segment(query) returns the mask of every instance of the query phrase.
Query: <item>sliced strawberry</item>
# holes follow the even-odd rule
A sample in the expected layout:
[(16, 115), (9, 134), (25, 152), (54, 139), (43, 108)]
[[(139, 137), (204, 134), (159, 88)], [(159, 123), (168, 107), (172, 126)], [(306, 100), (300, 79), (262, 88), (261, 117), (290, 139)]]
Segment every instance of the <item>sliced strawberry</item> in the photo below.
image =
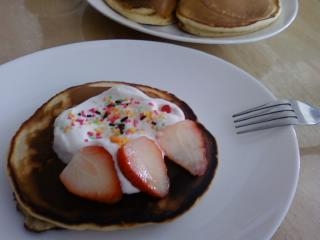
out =
[(167, 175), (167, 169), (165, 164), (163, 155), (160, 149), (155, 142), (151, 140), (146, 137), (140, 137), (130, 141), (121, 147), (118, 152), (118, 163), (120, 168), (123, 173), (132, 184), (143, 192), (145, 192), (153, 196), (158, 197), (164, 197), (168, 193), (169, 189), (169, 179)]
[(84, 198), (98, 202), (109, 203), (113, 203), (119, 201), (122, 197), (120, 182), (117, 175), (112, 157), (103, 147), (95, 146), (89, 146), (83, 148), (77, 153), (73, 157), (69, 164), (64, 169), (60, 175), (60, 179), (69, 192)]
[(191, 120), (184, 120), (174, 124), (166, 127), (157, 133), (157, 140), (160, 146), (168, 157), (175, 162), (187, 170), (193, 175), (200, 176), (204, 174), (206, 170), (208, 162), (206, 157), (205, 142), (202, 132), (197, 123)]

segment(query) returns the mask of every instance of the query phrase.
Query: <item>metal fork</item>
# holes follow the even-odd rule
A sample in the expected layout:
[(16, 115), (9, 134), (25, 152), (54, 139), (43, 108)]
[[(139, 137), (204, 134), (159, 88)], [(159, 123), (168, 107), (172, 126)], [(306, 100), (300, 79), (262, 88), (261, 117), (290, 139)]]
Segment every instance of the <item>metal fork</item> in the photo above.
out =
[(252, 108), (246, 110), (233, 115), (236, 130), (238, 134), (259, 130), (276, 127), (290, 125), (311, 125), (320, 123), (320, 108), (315, 107), (303, 102), (295, 100), (279, 100)]

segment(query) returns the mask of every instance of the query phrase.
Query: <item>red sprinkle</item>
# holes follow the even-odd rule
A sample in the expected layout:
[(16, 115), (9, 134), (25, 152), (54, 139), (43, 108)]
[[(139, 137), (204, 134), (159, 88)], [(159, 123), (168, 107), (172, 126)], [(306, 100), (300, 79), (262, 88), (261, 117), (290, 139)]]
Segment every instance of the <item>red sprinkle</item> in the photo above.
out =
[(85, 124), (84, 123), (84, 120), (82, 119), (76, 119), (76, 123), (77, 122), (81, 125)]
[(172, 111), (170, 106), (166, 104), (167, 105), (163, 105), (160, 110), (163, 112), (170, 113), (172, 112), (170, 111)]
[(134, 119), (133, 123), (134, 127), (137, 127), (138, 123), (138, 120), (136, 119)]
[(96, 109), (94, 108), (92, 108), (88, 110), (92, 113), (95, 113), (96, 111)]

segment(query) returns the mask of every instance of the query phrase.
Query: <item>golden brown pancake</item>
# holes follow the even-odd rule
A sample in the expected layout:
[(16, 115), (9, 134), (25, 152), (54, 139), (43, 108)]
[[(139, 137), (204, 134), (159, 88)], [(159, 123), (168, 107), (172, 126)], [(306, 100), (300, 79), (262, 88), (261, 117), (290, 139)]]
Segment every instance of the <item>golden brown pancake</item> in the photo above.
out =
[[(56, 117), (66, 109), (79, 104), (85, 100), (102, 92), (115, 85), (128, 83), (110, 82), (103, 82), (90, 83), (70, 88), (54, 96), (39, 108), (29, 119), (24, 122), (16, 133), (12, 140), (8, 158), (8, 172), (13, 188), (18, 207), (25, 217), (25, 225), (27, 229), (34, 231), (43, 231), (55, 228), (61, 228), (79, 230), (91, 229), (100, 230), (112, 230), (168, 221), (186, 212), (207, 190), (215, 174), (217, 166), (217, 146), (215, 138), (199, 123), (205, 139), (206, 154), (209, 161), (207, 170), (203, 176), (195, 177), (168, 159), (166, 161), (170, 183), (170, 190), (167, 196), (161, 199), (155, 198), (143, 193), (125, 194), (122, 200), (114, 204), (106, 204), (90, 201), (76, 196), (68, 192), (59, 179), (59, 175), (65, 166), (52, 149), (53, 139), (53, 124)], [(143, 85), (129, 84), (138, 88), (151, 97), (159, 97), (177, 104), (183, 111), (187, 119), (197, 120), (196, 116), (188, 105), (174, 95), (165, 91)]]
[(175, 21), (175, 14), (174, 14), (177, 2), (177, 0), (105, 0), (106, 3), (113, 9), (122, 15), (136, 22), (145, 24), (156, 25), (169, 25)]
[(190, 33), (201, 36), (220, 36), (241, 34), (243, 33), (255, 31), (265, 27), (275, 21), (281, 13), (280, 0), (201, 0), (180, 0), (176, 13), (179, 20), (179, 26), (184, 30)]

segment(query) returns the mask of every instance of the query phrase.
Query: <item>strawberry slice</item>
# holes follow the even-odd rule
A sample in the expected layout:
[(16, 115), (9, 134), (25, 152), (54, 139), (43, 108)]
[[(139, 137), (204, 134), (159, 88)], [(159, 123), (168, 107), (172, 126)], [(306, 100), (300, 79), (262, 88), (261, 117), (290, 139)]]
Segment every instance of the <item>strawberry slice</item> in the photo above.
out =
[(192, 174), (192, 175), (199, 176), (203, 175), (205, 173), (208, 163), (206, 156), (205, 143), (204, 137), (200, 128), (197, 123), (191, 120), (184, 120), (174, 124), (166, 127), (157, 133), (157, 140), (160, 146), (168, 157), (176, 163), (184, 168)]
[(122, 197), (121, 185), (117, 175), (112, 157), (103, 147), (97, 146), (89, 146), (83, 148), (77, 153), (73, 157), (69, 164), (65, 167), (60, 175), (60, 179), (68, 191), (80, 197), (99, 202), (106, 203), (113, 203), (119, 201)]
[(121, 170), (128, 180), (136, 187), (142, 191), (152, 196), (159, 197), (164, 197), (168, 193), (169, 189), (169, 179), (167, 175), (167, 170), (162, 152), (155, 142), (144, 136), (132, 140), (127, 143), (120, 148), (118, 152), (118, 164)]

